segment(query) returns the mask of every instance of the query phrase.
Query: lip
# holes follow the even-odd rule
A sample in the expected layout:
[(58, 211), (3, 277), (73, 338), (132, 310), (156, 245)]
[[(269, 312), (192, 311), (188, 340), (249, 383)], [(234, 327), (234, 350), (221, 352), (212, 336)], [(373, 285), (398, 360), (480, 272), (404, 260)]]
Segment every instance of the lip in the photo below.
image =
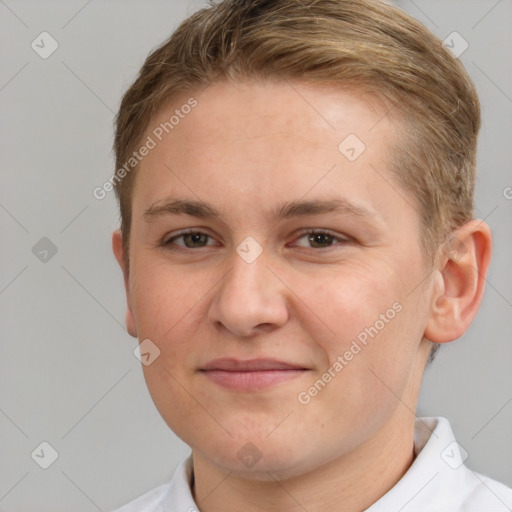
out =
[(281, 383), (285, 382), (303, 375), (310, 370), (306, 367), (273, 359), (263, 359), (239, 360), (232, 358), (224, 358), (211, 361), (199, 370), (208, 379), (221, 386), (232, 390), (247, 391), (257, 391), (269, 388)]

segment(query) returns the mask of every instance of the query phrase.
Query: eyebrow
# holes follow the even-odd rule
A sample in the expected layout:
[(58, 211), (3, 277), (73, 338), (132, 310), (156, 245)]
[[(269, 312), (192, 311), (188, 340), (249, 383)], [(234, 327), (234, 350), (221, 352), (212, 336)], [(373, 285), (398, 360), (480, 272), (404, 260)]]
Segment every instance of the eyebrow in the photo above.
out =
[[(379, 222), (380, 218), (376, 213), (360, 205), (357, 205), (343, 198), (324, 199), (320, 199), (305, 201), (293, 201), (284, 203), (282, 206), (270, 213), (270, 217), (277, 221), (293, 218), (325, 213), (333, 213), (358, 217), (375, 222)], [(156, 202), (149, 209), (145, 210), (144, 217), (147, 222), (151, 222), (162, 216), (184, 214), (205, 219), (222, 217), (221, 213), (212, 205), (202, 201), (174, 198), (166, 198)]]

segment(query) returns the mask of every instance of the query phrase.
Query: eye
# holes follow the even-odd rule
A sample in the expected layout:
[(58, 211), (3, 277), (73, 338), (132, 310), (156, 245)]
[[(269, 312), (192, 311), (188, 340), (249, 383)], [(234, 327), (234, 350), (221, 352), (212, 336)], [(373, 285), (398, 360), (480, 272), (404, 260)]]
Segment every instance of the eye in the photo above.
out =
[[(163, 241), (161, 245), (165, 248), (170, 250), (189, 249), (197, 249), (216, 245), (214, 239), (206, 233), (195, 230), (190, 230), (179, 233)], [(315, 249), (325, 249), (340, 244), (348, 244), (353, 241), (347, 237), (341, 237), (324, 230), (309, 230), (302, 233), (294, 243), (296, 246)]]
[[(188, 249), (200, 248), (215, 244), (209, 243), (209, 241), (214, 241), (209, 235), (203, 232), (197, 231), (186, 231), (188, 232), (183, 232), (165, 240), (162, 244), (165, 248), (171, 249), (175, 249), (174, 245), (175, 246)], [(177, 243), (180, 239), (183, 243)]]
[(318, 230), (309, 230), (301, 235), (296, 241), (304, 240), (304, 243), (295, 243), (299, 246), (317, 249), (328, 248), (334, 245), (338, 242), (345, 243), (349, 243), (352, 241), (347, 238), (344, 238), (336, 236), (326, 231)]

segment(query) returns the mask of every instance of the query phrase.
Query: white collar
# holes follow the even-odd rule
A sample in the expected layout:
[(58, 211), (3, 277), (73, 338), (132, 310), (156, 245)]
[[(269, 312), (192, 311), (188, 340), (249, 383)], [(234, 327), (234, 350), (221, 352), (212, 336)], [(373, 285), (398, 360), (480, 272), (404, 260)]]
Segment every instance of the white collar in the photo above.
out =
[[(415, 459), (408, 471), (394, 487), (369, 508), (365, 512), (512, 512), (512, 490), (497, 482), (472, 471), (463, 464), (468, 452), (457, 444), (448, 421), (443, 417), (437, 418), (417, 418), (415, 426), (414, 439)], [(178, 466), (161, 502), (163, 512), (197, 512), (198, 508), (193, 499), (190, 488), (192, 473), (192, 459), (191, 455)]]

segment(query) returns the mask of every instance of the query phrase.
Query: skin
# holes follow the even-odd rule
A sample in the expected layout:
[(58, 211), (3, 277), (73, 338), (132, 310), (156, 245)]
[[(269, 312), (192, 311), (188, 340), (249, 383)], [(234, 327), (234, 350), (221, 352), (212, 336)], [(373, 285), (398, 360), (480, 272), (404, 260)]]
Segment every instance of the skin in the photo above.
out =
[[(160, 349), (160, 356), (142, 369), (154, 403), (171, 429), (192, 448), (195, 479), (193, 494), (201, 511), (262, 510), (356, 511), (368, 508), (400, 479), (413, 461), (413, 431), (418, 393), (431, 342), (444, 343), (460, 337), (471, 323), (481, 301), (491, 250), (490, 228), (482, 221), (472, 220), (456, 231), (458, 254), (440, 250), (439, 266), (431, 269), (422, 254), (420, 221), (414, 198), (401, 189), (390, 171), (392, 144), (398, 140), (401, 126), (385, 114), (386, 109), (376, 101), (353, 91), (295, 82), (219, 83), (193, 94), (199, 104), (141, 161), (134, 189), (129, 272), (125, 268), (121, 232), (113, 232), (113, 250), (124, 274), (128, 306), (126, 322), (129, 332), (141, 341), (149, 338)], [(224, 389), (199, 371), (208, 361), (223, 357), (242, 359), (271, 358), (300, 365), (308, 370), (260, 392)], [(353, 340), (397, 302), (403, 307), (353, 359), (307, 404), (299, 403), (298, 394), (310, 388), (350, 347)], [(317, 213), (278, 220), (271, 215), (286, 202), (342, 198), (373, 212), (372, 220), (345, 211)], [(144, 212), (169, 197), (207, 202), (218, 210), (219, 217), (201, 218), (186, 214), (144, 216)], [(356, 134), (367, 147), (352, 163), (337, 148), (348, 134)], [(262, 254), (249, 264), (235, 250), (248, 235), (261, 244)], [(182, 96), (165, 105), (149, 125), (146, 135), (190, 97)], [(237, 455), (249, 441), (262, 457), (251, 468), (243, 464)], [(161, 245), (188, 227), (209, 236), (173, 238), (171, 247)], [(332, 236), (312, 240), (303, 232), (308, 229), (327, 230)]]

